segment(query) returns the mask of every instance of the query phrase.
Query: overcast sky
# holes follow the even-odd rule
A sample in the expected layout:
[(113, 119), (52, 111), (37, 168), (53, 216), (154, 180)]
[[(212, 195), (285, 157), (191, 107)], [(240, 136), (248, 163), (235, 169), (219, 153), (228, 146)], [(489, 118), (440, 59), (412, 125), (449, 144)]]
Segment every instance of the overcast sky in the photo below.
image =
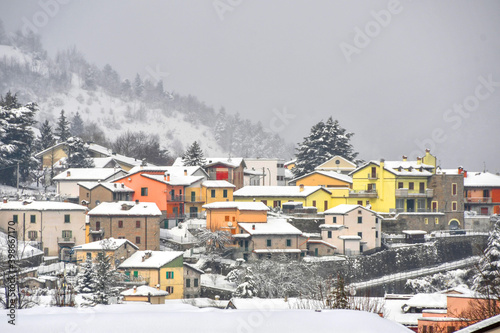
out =
[(183, 94), (192, 94), (217, 109), (223, 105), (228, 112), (240, 112), (242, 116), (261, 121), (265, 127), (277, 132), (291, 142), (300, 143), (314, 124), (331, 116), (355, 134), (353, 142), (362, 159), (398, 159), (404, 154), (414, 158), (428, 146), (437, 157), (442, 167), (453, 168), (462, 165), (471, 171), (482, 171), (484, 162), (490, 172), (500, 172), (500, 1), (393, 1), (203, 0), (192, 1), (60, 0), (17, 1), (0, 0), (0, 15), (7, 30), (34, 28), (41, 34), (45, 46), (52, 55), (58, 50), (74, 45), (99, 66), (109, 63), (124, 77), (132, 78), (138, 73), (163, 78), (165, 88)]

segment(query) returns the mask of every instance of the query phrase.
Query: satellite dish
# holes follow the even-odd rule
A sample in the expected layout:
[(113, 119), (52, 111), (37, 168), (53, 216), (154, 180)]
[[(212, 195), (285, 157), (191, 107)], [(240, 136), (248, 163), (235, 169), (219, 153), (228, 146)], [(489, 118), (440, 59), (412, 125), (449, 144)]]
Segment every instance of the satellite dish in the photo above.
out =
[(232, 227), (232, 222), (228, 222), (228, 226), (231, 227)]

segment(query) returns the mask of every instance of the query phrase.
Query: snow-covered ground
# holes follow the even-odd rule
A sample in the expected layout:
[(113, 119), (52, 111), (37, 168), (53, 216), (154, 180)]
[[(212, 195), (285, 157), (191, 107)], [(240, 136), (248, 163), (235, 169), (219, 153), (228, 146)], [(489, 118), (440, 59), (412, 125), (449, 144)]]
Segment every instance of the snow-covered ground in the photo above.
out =
[(145, 303), (133, 303), (102, 306), (97, 306), (93, 308), (68, 308), (38, 307), (30, 309), (17, 311), (15, 315), (15, 326), (8, 324), (7, 310), (0, 310), (0, 332), (90, 332), (94, 333), (105, 332), (153, 332), (166, 330), (170, 332), (257, 332), (261, 333), (292, 332), (335, 332), (339, 333), (374, 332), (395, 333), (411, 331), (403, 326), (368, 312), (348, 310), (268, 310), (264, 308), (256, 310), (225, 310), (209, 308), (202, 309), (180, 302), (168, 302), (163, 305), (152, 305)]

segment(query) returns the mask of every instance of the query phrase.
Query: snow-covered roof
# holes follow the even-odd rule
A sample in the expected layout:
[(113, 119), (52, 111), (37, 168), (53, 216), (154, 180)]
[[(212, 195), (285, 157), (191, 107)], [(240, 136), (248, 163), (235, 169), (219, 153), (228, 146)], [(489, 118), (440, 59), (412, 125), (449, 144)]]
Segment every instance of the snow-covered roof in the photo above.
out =
[(94, 165), (95, 168), (102, 168), (106, 167), (109, 163), (113, 161), (113, 158), (109, 157), (95, 157), (97, 158), (92, 158)]
[(72, 203), (52, 201), (36, 201), (27, 200), (23, 201), (9, 201), (6, 203), (0, 202), (0, 210), (9, 210), (26, 211), (30, 210), (41, 211), (86, 211), (87, 207)]
[(490, 332), (494, 332), (493, 328), (498, 328), (500, 325), (500, 315), (496, 315), (496, 316), (491, 317), (469, 326), (459, 330), (455, 332), (458, 333), (463, 333), (484, 332), (488, 332), (488, 330), (487, 329), (491, 327), (492, 329)]
[(137, 249), (140, 249), (134, 244), (126, 239), (116, 239), (112, 237), (108, 239), (96, 241), (90, 243), (79, 245), (72, 248), (75, 250), (97, 250), (99, 251), (104, 249), (105, 250), (115, 250), (127, 243), (131, 246)]
[(500, 187), (500, 176), (487, 172), (467, 172), (467, 177), (464, 178), (464, 187)]
[(135, 191), (134, 190), (126, 186), (122, 183), (100, 182), (78, 182), (78, 186), (79, 185), (89, 190), (91, 190), (99, 186), (101, 186), (107, 189), (112, 192), (116, 192), (114, 193), (121, 192), (132, 193)]
[(167, 176), (163, 175), (159, 175), (141, 174), (141, 176), (152, 179), (169, 185), (176, 186), (174, 185), (183, 186), (188, 186), (201, 180), (205, 179), (205, 177), (203, 176), (170, 176), (169, 181)]
[(39, 152), (34, 155), (36, 158), (40, 158), (41, 157), (46, 153), (53, 150), (63, 146), (66, 144), (63, 142), (47, 148), (46, 149)]
[(256, 170), (245, 168), (244, 170), (244, 174), (246, 175), (261, 176), (265, 174), (260, 170)]
[(292, 171), (288, 169), (283, 170), (285, 171), (285, 179), (291, 180), (292, 178), (293, 180), (294, 175)]
[(173, 176), (184, 176), (186, 171), (187, 176), (192, 176), (198, 171), (208, 176), (208, 175), (201, 166), (178, 166), (175, 165), (171, 166), (138, 166), (133, 168), (129, 170), (129, 175), (131, 175), (139, 172), (146, 173), (158, 173), (160, 172), (166, 175), (167, 173)]
[[(321, 164), (314, 169), (320, 170), (324, 169), (324, 170), (328, 169), (332, 169), (347, 170), (352, 170), (356, 168), (357, 166), (356, 164), (349, 160), (341, 156), (337, 155), (334, 156)], [(350, 167), (338, 167), (336, 166), (332, 168), (333, 167), (325, 167), (324, 165), (336, 159), (341, 159), (346, 163), (352, 166)]]
[(408, 305), (408, 309), (412, 307), (418, 308), (441, 309), (447, 309), (447, 295), (439, 293), (421, 293), (415, 295), (404, 303), (407, 307)]
[(334, 246), (334, 245), (322, 240), (308, 240), (307, 243), (314, 244), (321, 244), (335, 249), (338, 247)]
[(204, 271), (200, 269), (195, 266), (188, 263), (183, 263), (184, 266), (189, 268), (201, 274), (205, 274), (205, 272)]
[(412, 235), (423, 235), (427, 234), (427, 232), (422, 230), (403, 230), (402, 232), (403, 234)]
[(90, 216), (96, 215), (119, 216), (161, 216), (161, 212), (155, 203), (149, 202), (141, 202), (137, 203), (132, 201), (120, 201), (118, 202), (104, 202), (100, 204), (93, 209), (87, 214)]
[(169, 293), (160, 289), (159, 289), (144, 285), (141, 286), (133, 288), (131, 288), (121, 292), (120, 295), (125, 296), (167, 296)]
[(318, 226), (320, 227), (318, 228), (323, 229), (329, 229), (338, 230), (346, 227), (342, 224), (322, 224)]
[[(398, 176), (410, 176), (412, 177), (417, 176), (428, 177), (434, 174), (432, 172), (434, 166), (421, 163), (419, 165), (417, 161), (384, 161), (384, 169)], [(372, 160), (362, 165), (350, 173), (351, 176), (358, 171), (363, 169), (371, 164), (376, 164), (374, 165), (380, 166), (380, 161)]]
[(297, 159), (293, 159), (291, 160), (290, 160), (284, 163), (284, 165), (285, 167), (291, 164), (292, 164), (296, 163)]
[(95, 181), (99, 180), (104, 181), (119, 173), (123, 172), (123, 169), (107, 168), (71, 168), (62, 172), (53, 178), (53, 180), (60, 181), (77, 181), (81, 180)]
[(324, 212), (325, 215), (330, 215), (341, 214), (343, 215), (348, 213), (356, 209), (363, 209), (372, 213), (376, 215), (378, 215), (378, 213), (372, 210), (360, 205), (348, 204), (341, 204), (329, 209)]
[(238, 223), (239, 226), (246, 231), (249, 235), (302, 235), (302, 231), (298, 229), (286, 221), (286, 219), (279, 219), (269, 218), (267, 223)]
[(209, 188), (235, 188), (236, 186), (224, 180), (205, 180), (204, 182), (203, 180), (202, 186)]
[[(21, 259), (25, 259), (37, 256), (43, 255), (43, 251), (40, 250), (30, 245), (29, 246), (29, 242), (19, 241), (17, 243), (17, 258)], [(9, 241), (9, 236), (1, 231), (0, 234), (0, 259), (6, 263), (10, 252), (11, 247)]]
[[(159, 268), (165, 265), (179, 257), (183, 255), (184, 252), (178, 251), (151, 251), (147, 250), (145, 251), (138, 251), (136, 252), (121, 264), (120, 263), (119, 268)], [(151, 257), (147, 257), (147, 252), (151, 253)], [(143, 257), (145, 258), (143, 262)]]
[(361, 237), (356, 235), (342, 235), (337, 237), (340, 239), (345, 240), (361, 240)]
[(260, 254), (272, 253), (270, 254), (277, 253), (300, 253), (303, 251), (299, 249), (256, 249), (252, 251), (255, 253)]
[(206, 209), (236, 209), (241, 210), (263, 211), (267, 211), (270, 209), (266, 205), (261, 202), (241, 202), (228, 201), (224, 202), (215, 202), (201, 206)]
[(300, 186), (246, 186), (238, 190), (233, 193), (233, 197), (306, 197), (319, 190), (323, 190), (331, 194), (330, 191), (320, 186), (304, 186), (303, 192), (300, 190)]
[(318, 174), (345, 182), (350, 183), (352, 183), (352, 177), (335, 171), (328, 171), (316, 170), (309, 173), (293, 179), (290, 181), (295, 182), (299, 180), (314, 174)]
[[(225, 157), (221, 158), (217, 157), (207, 157), (206, 159), (205, 157), (206, 163), (203, 167), (208, 167), (212, 165), (219, 164), (223, 164), (229, 166), (233, 168), (239, 167), (244, 162), (243, 158), (233, 157)], [(183, 162), (182, 157), (177, 157), (173, 164), (173, 166), (181, 167), (185, 167)]]

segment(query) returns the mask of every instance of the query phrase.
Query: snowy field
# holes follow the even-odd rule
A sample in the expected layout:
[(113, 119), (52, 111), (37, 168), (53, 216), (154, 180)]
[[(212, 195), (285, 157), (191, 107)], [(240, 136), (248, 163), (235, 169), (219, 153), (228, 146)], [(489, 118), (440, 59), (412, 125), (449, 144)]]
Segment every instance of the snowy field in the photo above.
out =
[(154, 332), (158, 331), (179, 332), (229, 332), (244, 333), (257, 332), (261, 333), (294, 332), (331, 332), (342, 333), (383, 332), (387, 333), (412, 332), (399, 324), (367, 312), (348, 310), (323, 310), (319, 312), (312, 310), (277, 310), (271, 311), (264, 308), (260, 310), (225, 310), (210, 308), (200, 309), (187, 304), (167, 301), (166, 305), (151, 305), (147, 303), (133, 303), (104, 306), (97, 306), (93, 308), (68, 308), (38, 307), (16, 312), (16, 326), (8, 324), (7, 310), (1, 310), (0, 332)]

